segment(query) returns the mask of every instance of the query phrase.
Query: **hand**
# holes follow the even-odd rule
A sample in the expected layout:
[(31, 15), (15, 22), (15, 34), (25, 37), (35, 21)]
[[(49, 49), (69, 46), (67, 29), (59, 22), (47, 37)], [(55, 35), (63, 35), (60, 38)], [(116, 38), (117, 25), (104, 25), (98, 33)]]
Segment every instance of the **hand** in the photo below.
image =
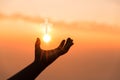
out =
[(46, 66), (47, 66), (57, 59), (58, 57), (68, 52), (68, 51), (73, 44), (73, 40), (70, 38), (67, 39), (66, 44), (64, 39), (57, 48), (52, 50), (45, 50), (41, 49), (40, 44), (41, 43), (39, 38), (37, 38), (35, 45), (35, 61), (33, 61), (41, 65)]
[(66, 44), (64, 39), (59, 46), (55, 49), (51, 50), (42, 50), (40, 47), (40, 40), (38, 37), (35, 44), (35, 59), (33, 63), (29, 65), (25, 68), (13, 76), (8, 79), (9, 80), (34, 80), (46, 67), (54, 61), (60, 56), (66, 53), (67, 51), (68, 53), (68, 51), (73, 44), (73, 40), (70, 38), (67, 39)]

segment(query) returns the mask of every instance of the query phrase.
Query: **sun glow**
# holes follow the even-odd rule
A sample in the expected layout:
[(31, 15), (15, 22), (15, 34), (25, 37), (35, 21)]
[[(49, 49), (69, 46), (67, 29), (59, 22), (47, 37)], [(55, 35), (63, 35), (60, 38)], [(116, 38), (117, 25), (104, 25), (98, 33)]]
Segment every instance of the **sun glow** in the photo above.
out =
[(51, 38), (52, 37), (48, 34), (52, 31), (49, 30), (51, 30), (50, 26), (51, 28), (52, 24), (48, 23), (48, 19), (46, 18), (44, 23), (40, 24), (40, 26), (44, 29), (42, 31), (44, 35), (43, 37), (43, 41), (46, 43), (50, 42)]
[(43, 37), (43, 41), (47, 43), (50, 42), (51, 38), (51, 36), (47, 34), (46, 33)]

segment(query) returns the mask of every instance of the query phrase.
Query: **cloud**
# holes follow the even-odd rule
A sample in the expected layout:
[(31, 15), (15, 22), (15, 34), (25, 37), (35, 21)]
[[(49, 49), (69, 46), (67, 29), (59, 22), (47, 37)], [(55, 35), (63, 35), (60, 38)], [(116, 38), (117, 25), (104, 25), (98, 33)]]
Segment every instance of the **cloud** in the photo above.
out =
[[(111, 25), (104, 23), (91, 22), (93, 21), (89, 22), (91, 21), (87, 22), (89, 21), (82, 21), (78, 22), (78, 21), (68, 23), (64, 21), (55, 21), (50, 18), (49, 17), (49, 21), (55, 25), (55, 26), (60, 27), (64, 27), (62, 28), (67, 27), (72, 30), (74, 28), (77, 30), (94, 31), (107, 32), (120, 32), (120, 26), (118, 25)], [(2, 20), (3, 19), (16, 20), (16, 21), (20, 19), (25, 21), (28, 22), (39, 24), (43, 22), (44, 22), (44, 18), (42, 17), (37, 17), (39, 16), (34, 17), (32, 16), (28, 16), (20, 14), (7, 15), (0, 13), (0, 19)]]
[(32, 17), (24, 15), (18, 14), (9, 15), (5, 15), (1, 13), (0, 14), (0, 19), (10, 19), (15, 20), (20, 19), (30, 22), (35, 22), (35, 23), (39, 22), (44, 21), (44, 19), (40, 17)]

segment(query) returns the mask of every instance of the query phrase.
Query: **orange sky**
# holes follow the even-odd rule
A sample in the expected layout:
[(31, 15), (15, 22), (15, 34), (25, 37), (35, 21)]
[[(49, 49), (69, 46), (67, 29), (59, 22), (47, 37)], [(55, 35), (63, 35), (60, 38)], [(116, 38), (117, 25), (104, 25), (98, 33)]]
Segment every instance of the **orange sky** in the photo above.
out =
[[(47, 79), (49, 78), (51, 80), (56, 79), (60, 80), (64, 79), (64, 76), (66, 76), (65, 78), (70, 80), (77, 79), (81, 79), (85, 80), (87, 78), (84, 76), (87, 76), (89, 80), (90, 78), (93, 79), (94, 75), (96, 75), (95, 79), (98, 79), (102, 75), (101, 79), (105, 80), (111, 76), (107, 76), (107, 74), (111, 74), (113, 78), (117, 77), (118, 79), (118, 71), (114, 71), (115, 68), (119, 66), (118, 64), (120, 57), (120, 53), (119, 55), (120, 49), (120, 30), (119, 26), (110, 25), (106, 24), (102, 24), (94, 22), (86, 22), (88, 21), (79, 22), (67, 23), (63, 21), (51, 21), (53, 20), (49, 21), (53, 24), (52, 31), (50, 34), (52, 38), (51, 42), (49, 44), (45, 44), (42, 40), (42, 48), (47, 49), (51, 49), (57, 47), (61, 40), (70, 37), (75, 40), (74, 41), (74, 45), (67, 54), (60, 58), (43, 72), (37, 79)], [(42, 30), (40, 26), (40, 22), (43, 22), (43, 18), (37, 18), (29, 17), (29, 15), (26, 19), (23, 15), (15, 17), (11, 16), (8, 17), (4, 15), (0, 19), (0, 27), (1, 25), (0, 34), (1, 39), (0, 42), (0, 46), (1, 50), (0, 51), (0, 61), (1, 65), (2, 65), (0, 69), (2, 77), (0, 79), (5, 79), (17, 72), (32, 62), (34, 57), (34, 43), (36, 39), (36, 37), (40, 37), (41, 40), (43, 34), (41, 30)], [(103, 70), (99, 71), (100, 67), (104, 69), (108, 68), (107, 70)], [(54, 78), (53, 75), (57, 75)], [(102, 65), (105, 64), (107, 65)], [(61, 73), (63, 72), (64, 74)]]
[(69, 0), (49, 0), (51, 1), (45, 0), (27, 0), (1, 0), (0, 3), (0, 12), (10, 15), (15, 13), (19, 13), (31, 16), (36, 16), (49, 17), (55, 20), (73, 21), (82, 21), (80, 20), (88, 21), (92, 21), (103, 22), (111, 24), (119, 24), (120, 18), (120, 4), (119, 0), (91, 0), (93, 1), (87, 0)]
[[(57, 47), (61, 40), (65, 39), (70, 36), (74, 41), (74, 45), (67, 54), (63, 56), (58, 59), (43, 72), (36, 80), (64, 80), (64, 78), (67, 80), (99, 80), (97, 79), (104, 80), (116, 80), (120, 79), (119, 72), (120, 74), (120, 64), (119, 66), (120, 58), (120, 21), (120, 4), (119, 0), (92, 0), (94, 1), (86, 0), (73, 0), (75, 1), (69, 0), (57, 0), (45, 1), (47, 0), (42, 1), (34, 0), (36, 1), (28, 0), (1, 0), (0, 3), (0, 64), (0, 80), (4, 80), (22, 69), (32, 62), (34, 58), (34, 43), (37, 37), (41, 38), (42, 43), (41, 45), (43, 49), (51, 49)], [(45, 44), (42, 40), (43, 33), (42, 32), (42, 28), (39, 24), (43, 22), (45, 17), (49, 17), (49, 22), (53, 24), (50, 34), (52, 38), (51, 42), (49, 44)]]
[[(54, 39), (50, 42), (54, 41), (53, 42), (55, 41), (54, 38), (56, 39), (59, 38), (58, 35), (62, 36), (60, 38), (61, 41), (63, 37), (64, 38), (65, 38), (69, 36), (72, 37), (79, 39), (77, 40), (81, 39), (81, 38), (76, 36), (84, 36), (83, 38), (87, 38), (88, 36), (88, 38), (93, 37), (93, 39), (91, 38), (93, 40), (98, 38), (98, 39), (102, 38), (104, 42), (107, 39), (112, 40), (110, 39), (115, 40), (117, 39), (115, 38), (119, 39), (120, 30), (120, 26), (116, 25), (112, 25), (94, 22), (91, 21), (91, 22), (86, 21), (76, 22), (67, 23), (63, 21), (55, 21), (51, 19), (51, 21), (49, 18), (49, 21), (54, 25), (51, 28), (52, 32), (51, 30), (50, 34), (53, 38)], [(10, 37), (8, 38), (12, 37), (12, 36), (16, 38), (18, 34), (21, 37), (25, 37), (24, 34), (25, 34), (29, 35), (30, 39), (34, 34), (34, 37), (40, 36), (38, 37), (42, 38), (44, 34), (43, 31), (42, 27), (39, 25), (44, 22), (44, 18), (37, 17), (33, 18), (35, 17), (30, 17), (25, 15), (15, 14), (16, 15), (7, 16), (3, 14), (1, 14), (0, 18), (1, 24), (0, 24), (2, 28), (1, 29), (1, 36), (6, 37)], [(21, 30), (22, 31), (18, 33), (19, 30)], [(65, 29), (65, 32), (62, 31)], [(8, 34), (9, 32), (9, 36), (7, 36)], [(107, 42), (109, 42), (108, 40)], [(5, 27), (2, 27), (3, 26)], [(11, 33), (11, 36), (10, 35)]]

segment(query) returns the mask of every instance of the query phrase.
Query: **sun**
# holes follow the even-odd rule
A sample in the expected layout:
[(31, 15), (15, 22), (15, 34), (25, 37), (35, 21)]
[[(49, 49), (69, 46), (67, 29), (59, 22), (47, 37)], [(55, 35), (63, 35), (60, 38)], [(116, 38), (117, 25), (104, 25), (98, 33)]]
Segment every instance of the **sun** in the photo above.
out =
[(51, 38), (50, 35), (46, 34), (43, 36), (43, 41), (47, 43), (50, 42)]

